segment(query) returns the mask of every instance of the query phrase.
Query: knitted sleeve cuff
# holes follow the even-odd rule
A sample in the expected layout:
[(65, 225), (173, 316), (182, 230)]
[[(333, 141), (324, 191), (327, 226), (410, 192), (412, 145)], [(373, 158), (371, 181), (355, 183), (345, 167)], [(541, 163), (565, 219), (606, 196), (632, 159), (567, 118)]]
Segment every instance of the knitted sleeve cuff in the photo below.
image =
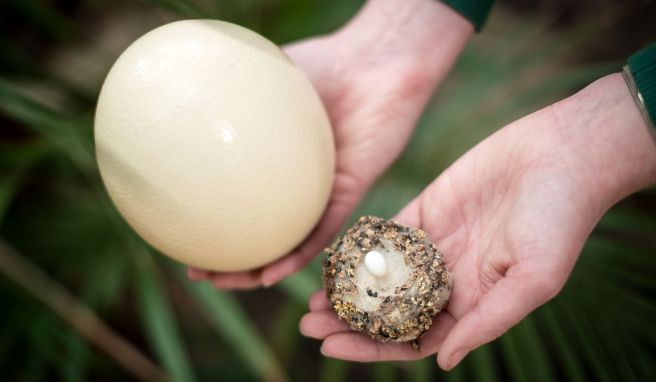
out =
[(632, 55), (628, 60), (628, 64), (636, 86), (639, 92), (646, 109), (652, 122), (656, 121), (656, 44), (653, 44)]
[(495, 0), (443, 0), (444, 3), (452, 8), (472, 23), (476, 31), (479, 32), (485, 22)]

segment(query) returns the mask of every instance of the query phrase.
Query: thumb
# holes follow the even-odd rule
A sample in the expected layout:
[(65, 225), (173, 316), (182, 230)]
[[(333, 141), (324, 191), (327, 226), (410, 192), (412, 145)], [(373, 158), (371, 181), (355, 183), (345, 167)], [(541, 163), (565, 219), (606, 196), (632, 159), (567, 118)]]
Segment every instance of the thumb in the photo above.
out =
[(422, 194), (416, 197), (396, 214), (392, 219), (404, 225), (417, 228), (420, 228), (421, 224), (421, 215), (420, 217), (421, 210), (420, 206), (422, 202)]
[(519, 271), (518, 265), (508, 269), (505, 276), (494, 285), (479, 301), (477, 305), (462, 317), (458, 321), (446, 337), (438, 354), (437, 360), (440, 367), (445, 370), (450, 370), (455, 366), (472, 350), (497, 338), (517, 323), (533, 310), (556, 295), (561, 285), (560, 278), (550, 277), (547, 272), (542, 271), (534, 272)]

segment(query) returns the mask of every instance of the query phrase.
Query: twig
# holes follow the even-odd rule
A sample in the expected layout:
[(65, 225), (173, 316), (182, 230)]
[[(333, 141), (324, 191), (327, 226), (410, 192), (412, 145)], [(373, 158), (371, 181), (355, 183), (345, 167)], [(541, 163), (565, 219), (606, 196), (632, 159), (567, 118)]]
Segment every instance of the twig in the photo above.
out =
[(167, 374), (130, 343), (115, 332), (88, 307), (67, 290), (7, 244), (0, 237), (0, 271), (43, 303), (84, 338), (104, 352), (130, 373), (142, 380), (168, 380)]

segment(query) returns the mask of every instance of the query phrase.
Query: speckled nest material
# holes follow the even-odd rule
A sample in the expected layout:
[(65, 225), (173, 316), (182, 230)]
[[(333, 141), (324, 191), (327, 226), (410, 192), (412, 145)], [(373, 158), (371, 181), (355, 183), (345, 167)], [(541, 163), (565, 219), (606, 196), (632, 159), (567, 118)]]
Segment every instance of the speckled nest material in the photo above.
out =
[[(452, 281), (450, 273), (446, 270), (442, 256), (424, 231), (381, 218), (370, 216), (364, 216), (327, 250), (328, 255), (323, 261), (323, 282), (328, 297), (339, 318), (349, 323), (354, 330), (362, 332), (379, 341), (414, 341), (412, 345), (418, 346), (417, 339), (431, 327), (434, 316), (446, 306), (451, 293)], [(373, 250), (383, 253), (387, 260), (389, 271), (383, 279), (377, 279), (367, 273), (364, 261), (365, 254)]]

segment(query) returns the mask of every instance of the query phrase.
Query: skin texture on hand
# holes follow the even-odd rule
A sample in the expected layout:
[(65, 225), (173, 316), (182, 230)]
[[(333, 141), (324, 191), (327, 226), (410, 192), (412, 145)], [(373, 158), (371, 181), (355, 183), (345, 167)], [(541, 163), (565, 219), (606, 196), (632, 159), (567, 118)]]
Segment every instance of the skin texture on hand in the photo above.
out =
[(444, 370), (452, 369), (470, 351), (498, 337), (532, 311), (556, 295), (565, 283), (590, 232), (608, 208), (627, 195), (656, 182), (656, 149), (620, 75), (615, 74), (601, 79), (572, 97), (534, 113), (503, 128), (465, 154), (432, 183), (395, 218), (403, 223), (424, 229), (444, 255), (446, 266), (454, 276), (454, 289), (448, 308), (438, 316), (430, 330), (421, 340), (421, 351), (416, 351), (408, 344), (378, 343), (359, 333), (352, 332), (332, 311), (323, 291), (317, 292), (310, 300), (310, 312), (303, 317), (299, 328), (305, 335), (323, 340), (322, 351), (327, 356), (357, 361), (414, 360), (438, 352), (437, 361)]
[(331, 196), (323, 216), (309, 237), (290, 254), (260, 269), (246, 272), (222, 273), (193, 269), (188, 272), (190, 279), (197, 280), (210, 279), (217, 288), (250, 288), (262, 285), (268, 286), (301, 269), (329, 243), (373, 182), (396, 158), (405, 146), (423, 109), (428, 101), (436, 85), (445, 75), (472, 34), (472, 26), (464, 19), (442, 3), (431, 0), (371, 0), (351, 22), (334, 34), (303, 41), (286, 47), (285, 51), (300, 68), (304, 70), (319, 93), (330, 117), (336, 142), (336, 172)]

